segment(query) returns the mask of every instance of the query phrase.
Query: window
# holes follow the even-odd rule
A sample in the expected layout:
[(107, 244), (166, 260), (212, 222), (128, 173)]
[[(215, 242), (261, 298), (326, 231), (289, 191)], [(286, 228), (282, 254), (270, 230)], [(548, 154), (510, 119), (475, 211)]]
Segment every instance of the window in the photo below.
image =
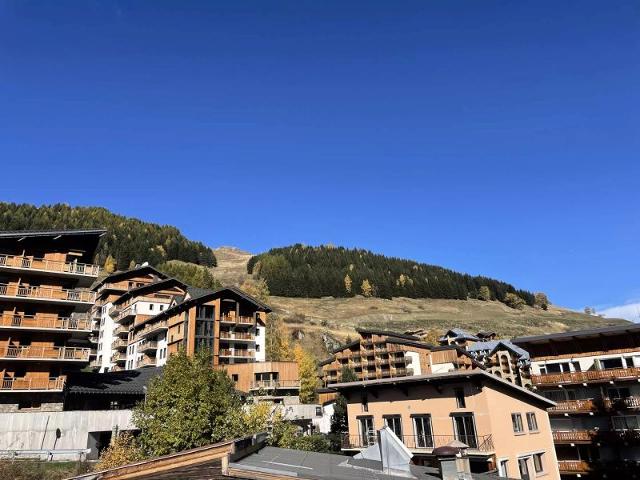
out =
[(361, 399), (362, 409), (363, 412), (368, 412), (368, 398), (366, 393), (364, 392), (363, 391)]
[(501, 477), (508, 477), (508, 459), (500, 459), (498, 465), (498, 475)]
[(533, 455), (533, 460), (534, 468), (535, 472), (539, 474), (544, 472), (543, 463), (543, 453), (537, 453)]
[(400, 415), (391, 415), (389, 416), (384, 416), (384, 421), (386, 426), (390, 428), (401, 441), (402, 439), (402, 421)]
[(154, 304), (149, 304), (149, 310), (152, 311), (154, 310)]
[(454, 391), (456, 399), (457, 408), (466, 408), (466, 405), (464, 391), (462, 388), (456, 388)]
[(258, 344), (256, 344), (255, 348), (256, 352), (260, 352), (260, 345)]
[(456, 440), (460, 441), (466, 444), (471, 448), (478, 448), (478, 443), (475, 428), (475, 423), (473, 414), (469, 414), (459, 415), (453, 414), (452, 417), (454, 425), (454, 429)]
[(607, 389), (607, 393), (609, 398), (613, 400), (618, 400), (626, 398), (631, 396), (629, 388), (625, 387), (613, 387)]
[(413, 417), (413, 423), (415, 439), (415, 446), (418, 448), (433, 448), (434, 446), (431, 421), (431, 416), (427, 414), (425, 415), (417, 415)]
[(600, 360), (600, 364), (602, 369), (608, 369), (623, 368), (622, 358), (612, 358), (608, 359), (604, 359)]
[(369, 416), (365, 417), (359, 417), (358, 420), (360, 439), (361, 446), (369, 446), (375, 443), (375, 432), (373, 424), (373, 417)]
[(617, 430), (635, 430), (640, 429), (640, 415), (628, 415), (624, 416), (616, 416), (612, 417), (614, 429)]
[(534, 432), (538, 431), (538, 426), (536, 417), (535, 412), (529, 412), (526, 414), (528, 427), (529, 431)]
[(239, 378), (239, 375), (237, 374), (232, 374), (232, 381), (234, 382), (238, 382)]
[(521, 414), (519, 413), (512, 413), (511, 416), (513, 429), (514, 433), (523, 433), (524, 431)]
[(318, 406), (316, 406), (315, 409), (315, 415), (318, 417), (322, 416), (322, 407)]
[(518, 463), (520, 474), (520, 476), (522, 480), (530, 480), (528, 463), (527, 458), (520, 458), (518, 459)]
[(165, 306), (164, 305), (160, 305), (160, 311), (163, 311)]

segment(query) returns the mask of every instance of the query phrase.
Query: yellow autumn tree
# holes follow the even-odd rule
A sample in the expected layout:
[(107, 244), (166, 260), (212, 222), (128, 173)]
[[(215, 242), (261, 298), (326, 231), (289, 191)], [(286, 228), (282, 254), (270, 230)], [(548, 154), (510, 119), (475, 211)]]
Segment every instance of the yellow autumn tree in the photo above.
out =
[(361, 288), (361, 292), (363, 296), (368, 298), (373, 296), (373, 287), (371, 283), (370, 283), (368, 279), (366, 279), (362, 281)]
[(299, 345), (294, 348), (294, 356), (298, 365), (300, 382), (300, 391), (299, 395), (301, 403), (312, 403), (316, 400), (317, 396), (316, 390), (319, 386), (319, 380), (317, 374), (317, 367), (316, 362), (311, 354)]
[(345, 291), (349, 294), (351, 294), (352, 290), (352, 280), (351, 278), (347, 273), (345, 277), (344, 276), (344, 281)]

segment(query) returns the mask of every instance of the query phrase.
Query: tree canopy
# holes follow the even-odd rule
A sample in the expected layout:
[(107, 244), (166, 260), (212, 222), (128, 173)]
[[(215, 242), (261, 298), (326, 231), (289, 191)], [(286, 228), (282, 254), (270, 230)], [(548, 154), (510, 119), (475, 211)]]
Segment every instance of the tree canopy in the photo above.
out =
[(216, 266), (216, 259), (212, 249), (199, 242), (188, 240), (176, 227), (145, 222), (137, 219), (114, 214), (104, 208), (94, 207), (74, 207), (64, 204), (38, 206), (23, 204), (0, 202), (0, 230), (74, 229), (104, 228), (108, 233), (102, 237), (97, 250), (95, 262), (101, 265), (106, 265), (108, 269), (126, 269), (132, 264), (146, 262), (155, 265), (171, 260), (180, 260), (201, 265)]
[(459, 299), (475, 298), (479, 295), (486, 299), (488, 290), (490, 298), (504, 302), (508, 293), (516, 295), (532, 306), (535, 298), (531, 292), (520, 290), (509, 284), (495, 279), (456, 272), (442, 267), (376, 254), (366, 250), (329, 246), (312, 247), (297, 244), (292, 246), (272, 249), (249, 260), (247, 267), (248, 273), (265, 280), (272, 295), (292, 297), (350, 297), (358, 295), (386, 298), (397, 297)]
[(191, 286), (195, 287), (213, 289), (221, 288), (222, 284), (215, 278), (208, 267), (197, 265), (176, 260), (172, 260), (158, 265), (158, 269), (168, 275), (174, 277)]

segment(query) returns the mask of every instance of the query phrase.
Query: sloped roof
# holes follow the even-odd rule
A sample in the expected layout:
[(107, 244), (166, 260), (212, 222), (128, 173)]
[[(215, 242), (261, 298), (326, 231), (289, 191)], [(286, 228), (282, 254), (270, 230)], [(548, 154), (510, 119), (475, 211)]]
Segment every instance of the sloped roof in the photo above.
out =
[(55, 236), (65, 236), (88, 235), (97, 235), (101, 236), (108, 231), (104, 229), (75, 229), (71, 230), (24, 230), (4, 231), (0, 231), (0, 238), (13, 238), (32, 237)]
[(462, 329), (454, 328), (449, 330), (441, 337), (440, 337), (439, 341), (446, 341), (448, 336), (452, 336), (458, 338), (475, 341), (479, 341), (480, 340), (477, 336), (470, 333)]
[(466, 348), (471, 352), (476, 352), (485, 350), (489, 350), (491, 354), (502, 347), (511, 351), (518, 355), (521, 358), (525, 359), (529, 359), (529, 354), (527, 351), (508, 340), (492, 340), (488, 341), (484, 341), (476, 342)]
[(150, 265), (144, 265), (131, 269), (127, 270), (117, 271), (100, 280), (100, 281), (93, 285), (92, 289), (95, 290), (103, 284), (107, 282), (116, 282), (125, 279), (134, 277), (138, 275), (146, 273), (150, 273), (155, 275), (162, 279), (170, 278), (166, 274), (158, 270), (154, 267)]
[(76, 394), (145, 395), (144, 389), (149, 383), (154, 378), (162, 374), (163, 367), (148, 367), (140, 369), (112, 372), (98, 373), (82, 372), (70, 373), (68, 376), (66, 386), (68, 394)]
[(187, 288), (186, 284), (175, 278), (166, 278), (166, 279), (151, 283), (129, 290), (126, 292), (113, 302), (116, 305), (120, 304), (127, 300), (127, 299), (142, 295), (146, 293), (176, 286), (183, 289)]
[(387, 336), (392, 337), (409, 340), (420, 341), (422, 340), (419, 337), (412, 335), (395, 332), (382, 329), (374, 329), (360, 328), (356, 328), (356, 331), (360, 334), (367, 334)]

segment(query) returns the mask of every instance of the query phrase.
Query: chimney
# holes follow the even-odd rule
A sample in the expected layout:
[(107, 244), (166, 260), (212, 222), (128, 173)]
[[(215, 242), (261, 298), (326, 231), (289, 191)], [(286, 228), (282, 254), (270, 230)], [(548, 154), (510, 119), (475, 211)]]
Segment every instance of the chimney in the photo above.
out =
[[(450, 445), (434, 448), (433, 453), (439, 465), (441, 480), (473, 480), (470, 469), (469, 457), (466, 454), (467, 445), (461, 444), (465, 447)], [(462, 442), (454, 442), (457, 444)]]

